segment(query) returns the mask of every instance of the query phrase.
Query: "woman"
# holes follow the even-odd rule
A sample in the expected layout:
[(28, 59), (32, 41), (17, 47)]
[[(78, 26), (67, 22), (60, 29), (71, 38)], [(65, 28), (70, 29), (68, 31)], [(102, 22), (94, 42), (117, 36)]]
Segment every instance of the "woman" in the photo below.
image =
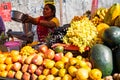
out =
[(37, 17), (38, 18), (34, 18), (30, 16), (28, 16), (28, 18), (23, 22), (27, 22), (37, 25), (37, 30), (38, 38), (41, 43), (43, 42), (44, 43), (46, 38), (51, 31), (53, 31), (54, 28), (59, 26), (59, 21), (56, 17), (55, 15), (56, 11), (56, 9), (54, 5), (50, 4), (46, 4), (44, 7), (43, 12), (43, 16)]

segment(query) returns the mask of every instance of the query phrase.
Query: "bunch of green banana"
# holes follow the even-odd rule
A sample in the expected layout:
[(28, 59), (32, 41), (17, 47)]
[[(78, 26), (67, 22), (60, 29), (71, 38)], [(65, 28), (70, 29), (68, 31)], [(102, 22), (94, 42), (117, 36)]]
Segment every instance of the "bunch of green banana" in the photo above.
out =
[(94, 16), (97, 16), (102, 19), (104, 19), (105, 16), (108, 10), (107, 8), (98, 8), (96, 12), (96, 15)]

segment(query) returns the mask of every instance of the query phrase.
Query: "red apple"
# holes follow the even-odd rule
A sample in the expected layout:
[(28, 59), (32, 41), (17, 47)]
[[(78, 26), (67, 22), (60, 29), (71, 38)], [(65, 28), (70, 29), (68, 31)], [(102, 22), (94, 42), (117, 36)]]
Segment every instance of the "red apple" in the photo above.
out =
[(40, 52), (38, 54), (42, 56), (44, 59), (44, 53)]
[(13, 64), (12, 69), (12, 70), (17, 71), (19, 71), (21, 67), (21, 63), (19, 62), (17, 62)]
[(46, 52), (48, 49), (47, 45), (43, 44), (44, 45), (40, 45), (38, 49), (39, 52), (46, 53)]
[(25, 72), (22, 77), (23, 80), (30, 80), (30, 73), (26, 72)]
[(32, 58), (37, 54), (33, 54), (29, 56), (25, 59), (25, 63), (27, 64), (31, 64), (32, 60)]
[(43, 58), (40, 54), (36, 54), (32, 59), (32, 63), (36, 65), (41, 65), (43, 62)]
[(35, 74), (39, 76), (40, 75), (41, 75), (44, 69), (44, 67), (42, 66), (40, 66), (36, 69)]
[(14, 78), (16, 72), (12, 70), (10, 70), (7, 75), (8, 78)]
[(59, 61), (63, 56), (63, 55), (62, 51), (61, 53), (56, 53), (54, 57), (55, 62), (56, 61)]
[(23, 64), (22, 68), (22, 72), (26, 72), (28, 70), (28, 66), (30, 65), (26, 64)]
[(36, 71), (37, 67), (35, 64), (30, 64), (28, 67), (28, 72), (30, 73), (34, 73)]
[(45, 58), (52, 59), (53, 59), (55, 55), (55, 51), (51, 49), (48, 49), (46, 53), (45, 54)]
[(24, 64), (24, 62), (27, 57), (25, 54), (23, 57), (22, 55), (18, 61), (19, 62), (22, 64)]
[(31, 80), (37, 80), (37, 76), (38, 77), (36, 74), (32, 74), (31, 76)]

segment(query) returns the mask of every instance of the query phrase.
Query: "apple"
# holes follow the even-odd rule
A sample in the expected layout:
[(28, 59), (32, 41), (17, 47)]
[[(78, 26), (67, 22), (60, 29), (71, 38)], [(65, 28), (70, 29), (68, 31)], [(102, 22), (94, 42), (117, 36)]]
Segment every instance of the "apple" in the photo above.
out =
[(23, 64), (22, 68), (22, 72), (26, 72), (28, 70), (28, 66), (30, 65), (26, 64)]
[(37, 67), (38, 66), (34, 64), (30, 64), (28, 67), (28, 72), (30, 73), (34, 73), (36, 71)]
[(40, 52), (38, 54), (42, 56), (44, 59), (44, 53)]
[(61, 60), (62, 56), (63, 58), (63, 53), (62, 52), (60, 53), (56, 53), (54, 57), (54, 60), (57, 61)]
[(24, 73), (23, 74), (22, 79), (25, 80), (30, 80), (30, 73), (26, 72)]
[(23, 79), (22, 78), (23, 73), (21, 71), (17, 71), (15, 75), (15, 78), (19, 80)]
[(19, 62), (17, 62), (13, 64), (12, 69), (12, 70), (17, 71), (19, 71), (21, 68), (21, 63)]
[(11, 69), (13, 65), (14, 64), (8, 64), (7, 66), (6, 64), (6, 69), (4, 70), (8, 71), (11, 70)]
[(55, 51), (51, 49), (48, 49), (46, 53), (45, 54), (45, 58), (52, 59), (54, 59), (55, 53)]
[(32, 60), (32, 58), (37, 54), (33, 54), (29, 56), (25, 59), (25, 63), (27, 64), (31, 64)]
[(37, 76), (38, 77), (36, 74), (32, 74), (31, 76), (31, 80), (37, 80)]
[(32, 63), (36, 65), (41, 65), (43, 62), (43, 58), (40, 54), (36, 54), (32, 59)]
[(46, 52), (48, 49), (47, 45), (43, 44), (39, 46), (38, 51), (43, 53), (47, 53)]
[(16, 72), (12, 70), (11, 70), (9, 71), (8, 72), (7, 77), (10, 78), (14, 78)]
[(18, 61), (19, 62), (22, 64), (24, 64), (24, 62), (27, 57), (28, 56), (24, 55), (23, 56), (22, 55)]
[(35, 74), (39, 76), (40, 75), (42, 74), (44, 67), (42, 66), (40, 66), (36, 69)]

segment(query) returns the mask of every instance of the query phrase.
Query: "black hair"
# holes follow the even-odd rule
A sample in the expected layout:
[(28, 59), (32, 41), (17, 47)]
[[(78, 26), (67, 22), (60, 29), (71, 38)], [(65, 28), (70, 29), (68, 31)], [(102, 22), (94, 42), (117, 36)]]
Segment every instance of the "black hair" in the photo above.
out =
[(55, 18), (56, 14), (55, 16), (56, 12), (56, 9), (54, 5), (52, 4), (45, 4), (49, 6), (49, 7), (52, 11), (53, 13), (54, 11), (54, 15), (53, 15)]

